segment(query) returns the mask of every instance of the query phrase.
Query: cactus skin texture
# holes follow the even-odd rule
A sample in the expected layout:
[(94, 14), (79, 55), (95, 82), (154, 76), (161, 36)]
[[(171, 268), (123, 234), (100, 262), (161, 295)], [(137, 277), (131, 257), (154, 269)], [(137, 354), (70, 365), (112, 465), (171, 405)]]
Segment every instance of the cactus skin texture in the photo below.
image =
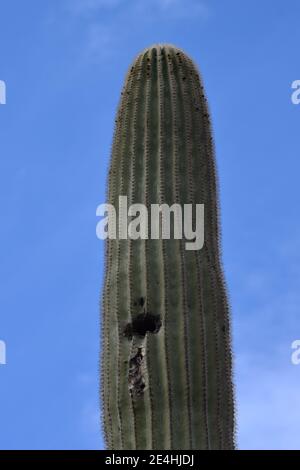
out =
[(191, 251), (185, 249), (184, 240), (172, 239), (127, 240), (119, 239), (106, 241), (106, 273), (103, 287), (101, 381), (103, 425), (107, 449), (178, 449), (235, 449), (234, 403), (229, 309), (220, 256), (218, 197), (214, 151), (208, 108), (200, 76), (191, 59), (181, 50), (169, 45), (154, 45), (138, 55), (127, 75), (117, 114), (107, 192), (107, 202), (113, 204), (118, 213), (119, 195), (128, 195), (128, 204), (143, 203), (149, 208), (152, 203), (205, 204), (205, 242), (202, 249)]

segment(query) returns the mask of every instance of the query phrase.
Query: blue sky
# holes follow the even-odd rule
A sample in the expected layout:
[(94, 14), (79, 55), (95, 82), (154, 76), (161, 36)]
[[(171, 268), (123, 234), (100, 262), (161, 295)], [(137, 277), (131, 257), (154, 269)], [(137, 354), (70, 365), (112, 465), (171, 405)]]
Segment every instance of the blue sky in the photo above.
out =
[(105, 185), (115, 112), (123, 80), (129, 64), (140, 50), (156, 42), (173, 43), (189, 52), (201, 69), (212, 114), (220, 182), (224, 264), (232, 307), (238, 434), (238, 444), (241, 449), (300, 449), (298, 396), (300, 387), (300, 366), (291, 365), (291, 342), (300, 338), (300, 304), (299, 137), (300, 107), (291, 103), (291, 83), (300, 78), (298, 51), (300, 6), (298, 1), (217, 0), (58, 0), (38, 1), (2, 0), (0, 4), (0, 80), (6, 80), (8, 104), (0, 106), (0, 197), (1, 219), (0, 244), (0, 338), (7, 344), (7, 366), (0, 365), (0, 449), (99, 449), (104, 445), (100, 435), (98, 394), (99, 300), (103, 271), (103, 245), (95, 236), (96, 206), (105, 201)]

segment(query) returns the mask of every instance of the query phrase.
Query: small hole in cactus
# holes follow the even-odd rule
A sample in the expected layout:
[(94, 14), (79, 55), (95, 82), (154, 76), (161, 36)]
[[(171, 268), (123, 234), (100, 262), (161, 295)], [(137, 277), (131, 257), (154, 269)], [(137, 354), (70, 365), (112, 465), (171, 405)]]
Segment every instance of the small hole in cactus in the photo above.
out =
[(144, 337), (148, 333), (154, 334), (158, 333), (161, 327), (161, 321), (159, 315), (154, 315), (151, 313), (147, 313), (145, 312), (138, 315), (133, 319), (132, 323), (127, 324), (124, 330), (124, 336), (131, 340), (133, 336), (137, 336)]
[(138, 315), (133, 319), (132, 326), (132, 330), (134, 335), (143, 336), (145, 336), (148, 332), (153, 334), (157, 333), (160, 329), (161, 325), (161, 321), (159, 315), (154, 315), (150, 313), (143, 313)]
[(145, 298), (143, 297), (138, 298), (135, 302), (134, 300), (134, 303), (133, 305), (135, 306), (139, 306), (138, 305), (142, 307), (143, 307), (145, 303)]

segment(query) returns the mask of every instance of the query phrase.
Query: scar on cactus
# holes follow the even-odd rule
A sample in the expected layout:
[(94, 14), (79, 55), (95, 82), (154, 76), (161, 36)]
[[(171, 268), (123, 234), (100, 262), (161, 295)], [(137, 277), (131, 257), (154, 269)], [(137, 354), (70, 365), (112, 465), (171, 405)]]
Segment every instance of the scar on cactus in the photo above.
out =
[(145, 388), (145, 382), (143, 377), (142, 366), (143, 359), (144, 357), (142, 352), (142, 348), (138, 348), (137, 353), (130, 359), (129, 364), (129, 378), (128, 376), (129, 389), (133, 395), (139, 396), (142, 395)]
[(159, 315), (155, 315), (151, 313), (147, 313), (144, 309), (144, 312), (139, 314), (133, 318), (132, 322), (127, 324), (124, 329), (124, 336), (131, 340), (133, 336), (137, 336), (144, 337), (148, 332), (154, 334), (158, 333), (161, 327), (161, 320)]

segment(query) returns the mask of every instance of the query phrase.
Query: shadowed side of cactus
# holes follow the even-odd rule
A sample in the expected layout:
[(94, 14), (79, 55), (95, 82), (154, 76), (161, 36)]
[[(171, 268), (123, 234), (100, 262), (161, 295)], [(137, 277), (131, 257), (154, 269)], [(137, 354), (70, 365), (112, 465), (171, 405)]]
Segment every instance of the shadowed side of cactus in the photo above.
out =
[(143, 203), (150, 210), (151, 204), (205, 204), (205, 241), (202, 250), (185, 250), (185, 239), (119, 239), (106, 241), (106, 272), (103, 290), (101, 380), (104, 431), (107, 447), (113, 449), (234, 449), (234, 410), (229, 309), (220, 258), (218, 206), (214, 152), (207, 104), (198, 71), (189, 57), (175, 46), (159, 45), (144, 50), (134, 62), (127, 75), (117, 114), (106, 201), (114, 206), (118, 215), (119, 195), (128, 196), (128, 204)]

